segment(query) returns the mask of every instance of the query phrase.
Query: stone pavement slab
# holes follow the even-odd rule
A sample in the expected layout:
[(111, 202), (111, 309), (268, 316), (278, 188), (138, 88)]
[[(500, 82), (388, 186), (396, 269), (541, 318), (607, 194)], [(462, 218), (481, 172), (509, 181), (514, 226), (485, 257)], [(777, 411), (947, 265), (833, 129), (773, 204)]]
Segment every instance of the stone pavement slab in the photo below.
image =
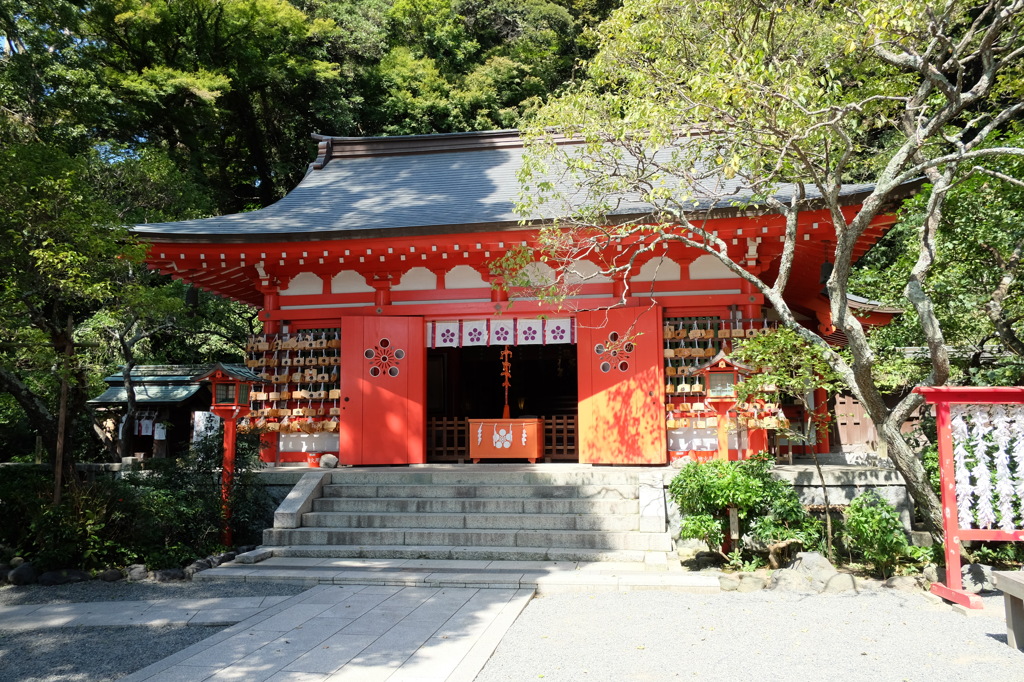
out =
[(126, 682), (150, 682), (234, 680), (288, 682), (370, 682), (374, 680), (393, 682), (468, 682), (479, 672), (502, 637), (534, 594), (533, 590), (377, 585), (322, 585), (269, 606), (258, 613), (174, 655), (122, 679)]

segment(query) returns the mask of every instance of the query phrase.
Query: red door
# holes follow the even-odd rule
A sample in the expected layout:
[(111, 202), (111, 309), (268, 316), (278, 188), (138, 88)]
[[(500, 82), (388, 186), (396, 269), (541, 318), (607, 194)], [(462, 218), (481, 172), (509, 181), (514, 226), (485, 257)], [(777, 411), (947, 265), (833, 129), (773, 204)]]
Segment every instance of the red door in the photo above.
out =
[(661, 309), (657, 307), (631, 307), (600, 311), (579, 312), (577, 316), (579, 413), (578, 436), (580, 462), (599, 464), (664, 464), (667, 460), (663, 399), (663, 369), (661, 327)]
[(339, 426), (339, 457), (342, 464), (365, 465), (413, 464), (425, 462), (425, 397), (426, 375), (424, 325), (422, 318), (400, 317), (343, 317), (341, 323), (341, 422)]

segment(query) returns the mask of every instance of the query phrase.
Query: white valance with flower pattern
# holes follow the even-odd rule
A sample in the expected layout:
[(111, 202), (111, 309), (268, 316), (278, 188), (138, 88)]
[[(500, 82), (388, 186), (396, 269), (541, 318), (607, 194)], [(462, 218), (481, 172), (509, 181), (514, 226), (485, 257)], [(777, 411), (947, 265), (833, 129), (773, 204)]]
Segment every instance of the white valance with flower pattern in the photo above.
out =
[(543, 319), (531, 318), (497, 318), (495, 319), (463, 320), (428, 322), (426, 330), (427, 346), (433, 348), (477, 346), (531, 345), (572, 344), (576, 342), (575, 331), (575, 320), (571, 318)]

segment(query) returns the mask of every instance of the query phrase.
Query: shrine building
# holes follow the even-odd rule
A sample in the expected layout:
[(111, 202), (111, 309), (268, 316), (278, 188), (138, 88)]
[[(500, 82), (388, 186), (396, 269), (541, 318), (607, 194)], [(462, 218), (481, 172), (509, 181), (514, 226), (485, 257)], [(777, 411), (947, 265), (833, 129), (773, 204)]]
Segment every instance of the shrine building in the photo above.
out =
[[(599, 263), (580, 260), (571, 265), (578, 284), (562, 305), (549, 305), (514, 289), (508, 294), (489, 265), (514, 247), (537, 245), (539, 225), (561, 217), (543, 204), (527, 223), (515, 212), (524, 148), (517, 130), (372, 138), (318, 137), (319, 154), (298, 186), (278, 203), (252, 212), (196, 220), (135, 226), (134, 232), (150, 245), (149, 266), (210, 292), (260, 309), (265, 333), (249, 342), (246, 364), (264, 380), (251, 389), (251, 413), (240, 427), (261, 430), (269, 463), (305, 462), (311, 453), (335, 453), (342, 464), (385, 465), (494, 460), (565, 461), (598, 464), (662, 464), (677, 456), (737, 458), (772, 446), (772, 428), (788, 416), (782, 405), (738, 404), (731, 388), (746, 370), (727, 359), (731, 342), (775, 326), (776, 317), (759, 292), (712, 256), (676, 243), (643, 259), (620, 278), (601, 277)], [(786, 298), (803, 323), (841, 344), (820, 279), (835, 235), (829, 212), (810, 199), (799, 220), (798, 246)], [(781, 215), (724, 204), (701, 208), (735, 261), (770, 282), (781, 260), (785, 222)], [(882, 215), (861, 238), (859, 257), (895, 222), (895, 215)], [(854, 213), (871, 186), (843, 186), (844, 209)], [(895, 311), (862, 305), (865, 324), (886, 324)], [(633, 203), (615, 217), (642, 220), (647, 208)], [(531, 265), (540, 276), (556, 276), (549, 263)], [(828, 439), (819, 439), (814, 448), (827, 452)], [(824, 409), (825, 395), (817, 390), (818, 409)]]

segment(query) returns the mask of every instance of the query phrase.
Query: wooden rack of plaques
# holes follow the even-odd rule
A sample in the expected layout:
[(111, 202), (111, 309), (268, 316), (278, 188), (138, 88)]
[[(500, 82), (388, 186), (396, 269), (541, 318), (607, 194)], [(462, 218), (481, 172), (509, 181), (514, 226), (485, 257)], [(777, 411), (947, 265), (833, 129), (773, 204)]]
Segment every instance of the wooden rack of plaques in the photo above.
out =
[(240, 423), (239, 428), (269, 432), (313, 433), (337, 431), (340, 413), (340, 332), (335, 329), (314, 331), (292, 334), (268, 334), (251, 338), (247, 344), (246, 366), (259, 375), (264, 382), (254, 386), (250, 394), (251, 410), (246, 423)]
[(777, 403), (737, 403), (724, 413), (713, 404), (718, 396), (709, 395), (709, 369), (704, 366), (721, 351), (730, 352), (733, 339), (747, 338), (763, 333), (774, 324), (763, 320), (725, 320), (715, 317), (669, 317), (664, 320), (663, 335), (663, 351), (665, 367), (666, 417), (667, 440), (670, 458), (677, 459), (687, 455), (698, 460), (740, 457), (739, 447), (722, 453), (718, 439), (719, 422), (725, 418), (739, 429), (775, 429), (785, 424)]

